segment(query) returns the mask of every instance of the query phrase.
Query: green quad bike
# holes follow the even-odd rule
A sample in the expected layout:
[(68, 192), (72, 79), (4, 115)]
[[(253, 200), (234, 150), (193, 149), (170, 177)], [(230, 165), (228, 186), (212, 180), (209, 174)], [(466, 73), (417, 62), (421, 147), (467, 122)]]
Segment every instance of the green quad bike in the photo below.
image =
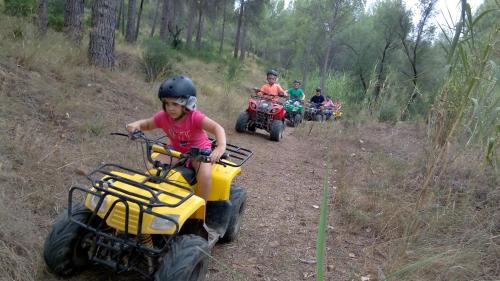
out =
[[(147, 157), (153, 167), (145, 172), (141, 172), (114, 164), (104, 164), (89, 174), (90, 186), (72, 186), (69, 191), (68, 210), (58, 217), (45, 242), (43, 256), (50, 271), (64, 277), (76, 274), (91, 264), (107, 265), (117, 273), (136, 272), (147, 280), (163, 281), (204, 280), (208, 267), (209, 253), (217, 241), (228, 242), (235, 240), (239, 231), (246, 200), (246, 190), (232, 185), (233, 178), (241, 172), (241, 167), (253, 154), (250, 150), (228, 144), (224, 159), (212, 166), (212, 188), (207, 202), (193, 193), (197, 185), (195, 171), (187, 167), (187, 161), (192, 160), (208, 162), (210, 151), (193, 147), (187, 154), (167, 149), (164, 143), (147, 138), (142, 132), (135, 132), (130, 137), (145, 144)], [(164, 164), (154, 159), (161, 153), (178, 159), (177, 163)], [(113, 133), (117, 135), (130, 136), (127, 134)], [(213, 148), (217, 144), (213, 140)]]
[(284, 107), (286, 111), (285, 117), (287, 121), (287, 124), (293, 127), (297, 126), (303, 121), (304, 113), (303, 105), (301, 101), (293, 99), (290, 99), (285, 102)]

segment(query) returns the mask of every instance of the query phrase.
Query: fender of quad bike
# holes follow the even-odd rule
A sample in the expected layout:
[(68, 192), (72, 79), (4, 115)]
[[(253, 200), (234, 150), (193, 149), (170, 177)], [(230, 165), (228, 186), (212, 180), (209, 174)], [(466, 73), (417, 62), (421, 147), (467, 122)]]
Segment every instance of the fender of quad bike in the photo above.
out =
[[(148, 202), (140, 197), (151, 197), (151, 193), (145, 190), (123, 182), (112, 183), (123, 191), (120, 195), (127, 198), (128, 212), (128, 223), (126, 223), (127, 217), (127, 206), (120, 202), (124, 201), (117, 196), (107, 195), (97, 213), (98, 217), (104, 218), (108, 212), (109, 214), (105, 221), (107, 225), (120, 231), (136, 235), (141, 224), (141, 234), (175, 234), (188, 219), (195, 219), (204, 220), (206, 210), (205, 201), (196, 195), (188, 196), (190, 192), (177, 186), (191, 187), (178, 172), (172, 171), (168, 178), (177, 185), (162, 182), (158, 183), (148, 182), (144, 183), (152, 188), (160, 189), (177, 196), (177, 198), (171, 195), (161, 194), (158, 197), (160, 201), (177, 206), (165, 206), (153, 207), (147, 212), (143, 212), (142, 222), (140, 222), (140, 205), (133, 202), (136, 201)], [(168, 216), (177, 223), (178, 227), (177, 229), (174, 223), (169, 223), (170, 227), (161, 229), (153, 227), (153, 220), (158, 220), (159, 216)], [(144, 180), (144, 176), (137, 174), (129, 174), (120, 172), (112, 171), (111, 174), (122, 177), (128, 180), (136, 182), (140, 182)], [(85, 200), (85, 206), (91, 210), (95, 210), (94, 209), (91, 201), (92, 197), (90, 193)], [(179, 198), (188, 198), (184, 201), (180, 202)]]

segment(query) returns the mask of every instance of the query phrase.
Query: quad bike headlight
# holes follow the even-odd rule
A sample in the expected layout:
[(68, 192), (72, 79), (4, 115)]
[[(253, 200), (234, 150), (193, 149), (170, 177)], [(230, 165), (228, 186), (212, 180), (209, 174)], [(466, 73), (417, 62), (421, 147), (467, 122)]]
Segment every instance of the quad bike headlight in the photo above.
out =
[[(175, 228), (176, 226), (174, 222), (170, 220), (155, 216), (152, 221), (150, 227), (151, 228), (157, 230), (168, 230), (172, 228)], [(179, 217), (179, 215), (169, 215), (169, 217), (173, 220), (177, 221)]]

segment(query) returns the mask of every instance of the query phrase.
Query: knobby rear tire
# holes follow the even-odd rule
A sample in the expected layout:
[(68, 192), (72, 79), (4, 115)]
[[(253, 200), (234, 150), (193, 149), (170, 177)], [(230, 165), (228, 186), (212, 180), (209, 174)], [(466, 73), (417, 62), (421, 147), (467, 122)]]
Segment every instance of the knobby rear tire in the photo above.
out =
[[(87, 250), (81, 248), (81, 243), (83, 238), (87, 232), (86, 229), (71, 221), (66, 210), (56, 220), (44, 244), (43, 256), (46, 264), (50, 271), (60, 276), (71, 276), (81, 271), (89, 263)], [(73, 219), (86, 224), (92, 212), (81, 204), (75, 204), (72, 211)]]
[(241, 187), (232, 186), (230, 193), (230, 200), (232, 205), (230, 219), (227, 229), (223, 237), (219, 238), (221, 243), (227, 243), (236, 240), (239, 234), (244, 212), (245, 211), (247, 194), (245, 189)]
[(242, 112), (239, 116), (238, 118), (235, 126), (235, 130), (240, 133), (242, 133), (246, 131), (248, 122), (249, 122), (250, 116), (248, 112)]
[(276, 141), (280, 141), (282, 137), (284, 126), (283, 121), (279, 120), (273, 120), (271, 124), (270, 137), (271, 140)]

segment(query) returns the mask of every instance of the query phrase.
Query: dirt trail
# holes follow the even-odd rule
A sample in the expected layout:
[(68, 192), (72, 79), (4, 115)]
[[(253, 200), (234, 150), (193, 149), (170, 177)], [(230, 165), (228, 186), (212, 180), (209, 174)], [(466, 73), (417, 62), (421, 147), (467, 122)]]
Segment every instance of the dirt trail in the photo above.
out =
[[(232, 128), (227, 128), (228, 142), (253, 150), (254, 155), (242, 169), (242, 174), (236, 178), (235, 183), (246, 188), (248, 195), (246, 211), (238, 240), (228, 244), (219, 244), (215, 246), (207, 277), (207, 281), (246, 280), (280, 281), (315, 280), (316, 240), (325, 170), (325, 150), (333, 151), (333, 167), (328, 171), (330, 193), (326, 251), (325, 280), (361, 280), (360, 276), (371, 272), (373, 277), (376, 270), (367, 265), (363, 252), (366, 248), (375, 243), (375, 239), (368, 229), (354, 231), (344, 224), (335, 195), (343, 188), (358, 186), (376, 176), (383, 176), (383, 171), (372, 170), (370, 159), (377, 153), (389, 154), (404, 161), (415, 153), (410, 150), (419, 140), (416, 128), (391, 126), (377, 123), (366, 125), (359, 129), (344, 129), (341, 123), (329, 123), (321, 124), (308, 122), (300, 128), (287, 128), (281, 142), (271, 142), (266, 132), (237, 134)], [(68, 280), (75, 281), (98, 281), (137, 280), (128, 274), (115, 276), (107, 269), (94, 268)], [(42, 272), (40, 280), (58, 280), (50, 274)], [(312, 135), (307, 134), (313, 125)]]
[[(286, 128), (283, 139), (278, 143), (269, 140), (269, 135), (264, 131), (240, 134), (231, 129), (227, 129), (228, 142), (253, 150), (254, 155), (242, 169), (242, 174), (237, 177), (234, 183), (247, 188), (247, 204), (243, 222), (238, 240), (228, 244), (217, 244), (212, 253), (214, 258), (210, 263), (207, 281), (246, 280), (314, 280), (315, 265), (311, 263), (315, 258), (317, 227), (319, 219), (324, 168), (321, 147), (310, 138), (300, 139), (293, 134), (293, 128)], [(113, 275), (108, 269), (95, 267), (67, 280), (74, 281), (98, 281), (137, 280), (129, 275)], [(44, 272), (42, 280), (58, 280), (49, 274)]]
[[(237, 280), (315, 280), (316, 241), (325, 172), (326, 151), (332, 151), (331, 168), (328, 172), (328, 185), (330, 189), (325, 271), (325, 280), (360, 280), (364, 276), (371, 276), (371, 281), (376, 275), (377, 269), (370, 266), (379, 262), (367, 257), (364, 251), (378, 241), (370, 229), (351, 229), (342, 217), (339, 202), (335, 197), (336, 193), (344, 188), (351, 188), (363, 186), (377, 178), (383, 177), (387, 171), (373, 169), (373, 158), (380, 154), (406, 161), (418, 154), (422, 137), (421, 130), (410, 124), (402, 124), (396, 126), (380, 123), (365, 124), (360, 128), (345, 129), (341, 123), (327, 123), (320, 125), (314, 122), (308, 122), (301, 128), (287, 128), (283, 140), (279, 143), (269, 141), (268, 136), (265, 132), (254, 134), (237, 134), (232, 131), (227, 133), (229, 141), (242, 146), (248, 146), (255, 154), (243, 171), (237, 182), (248, 189), (248, 197), (247, 208), (239, 239), (231, 244), (215, 246), (213, 255), (223, 266), (212, 260), (208, 281)], [(312, 135), (307, 134), (312, 126)], [(294, 133), (294, 129), (303, 131)], [(353, 206), (341, 206), (349, 209)]]
[(243, 169), (242, 174), (236, 182), (247, 188), (248, 194), (247, 208), (239, 239), (234, 243), (216, 246), (213, 253), (216, 259), (232, 270), (226, 270), (222, 265), (212, 262), (208, 280), (240, 280), (244, 278), (251, 280), (302, 280), (308, 276), (312, 277), (315, 267), (310, 262), (315, 259), (315, 251), (319, 208), (321, 200), (324, 169), (322, 160), (323, 154), (320, 143), (316, 143), (310, 138), (300, 138), (293, 134), (293, 128), (286, 128), (283, 140), (278, 143), (270, 141), (266, 132), (260, 131), (254, 134), (238, 134), (228, 131), (228, 138), (230, 142), (249, 148), (254, 152), (254, 156)]
[[(340, 221), (332, 186), (345, 187), (362, 186), (373, 177), (384, 177), (384, 172), (370, 166), (369, 158), (376, 153), (385, 153), (404, 162), (416, 155), (416, 151), (411, 151), (419, 140), (413, 129), (407, 127), (399, 128), (377, 123), (364, 124), (361, 129), (344, 130), (341, 124), (307, 122), (300, 128), (286, 128), (283, 140), (279, 143), (270, 141), (268, 133), (259, 130), (256, 134), (237, 134), (232, 128), (226, 127), (229, 142), (253, 150), (254, 156), (243, 168), (235, 183), (248, 189), (248, 200), (240, 237), (236, 242), (215, 246), (207, 281), (244, 280), (314, 280), (316, 240), (325, 170), (323, 158), (326, 150), (333, 150), (333, 168), (327, 173), (331, 176), (327, 246), (326, 280), (360, 280), (360, 271), (365, 270), (363, 260), (350, 257), (353, 252), (359, 258), (363, 249), (375, 240), (372, 236), (352, 232)], [(36, 279), (45, 281), (60, 280), (48, 273), (41, 257), (41, 250), (45, 236), (55, 217), (67, 203), (67, 186), (84, 180), (85, 168), (91, 169), (101, 159), (112, 162), (122, 157), (115, 151), (131, 149), (126, 145), (118, 145), (112, 140), (79, 134), (81, 130), (96, 129), (98, 134), (106, 130), (105, 124), (111, 128), (121, 128), (124, 119), (137, 118), (144, 109), (133, 104), (145, 104), (152, 111), (153, 102), (148, 98), (134, 100), (134, 90), (120, 91), (121, 83), (114, 84), (92, 78), (76, 87), (89, 98), (82, 100), (65, 101), (66, 107), (55, 107), (64, 96), (43, 95), (44, 91), (32, 91), (47, 77), (34, 73), (26, 73), (14, 64), (0, 65), (0, 70), (10, 75), (2, 84), (5, 103), (1, 110), (9, 127), (0, 138), (0, 142), (10, 145), (0, 148), (0, 177), (6, 187), (4, 209), (13, 212), (3, 216), (21, 218), (15, 223), (11, 221), (5, 233), (18, 232), (19, 244), (26, 244), (37, 253), (26, 254), (30, 259), (18, 264), (33, 266), (25, 272), (36, 271)], [(99, 281), (136, 280), (127, 274), (116, 276), (107, 269), (94, 268), (67, 280), (74, 281)], [(94, 100), (103, 109), (105, 123), (87, 117), (95, 112)], [(87, 156), (76, 166), (70, 159), (75, 156)], [(66, 109), (77, 103), (79, 110), (70, 115)], [(112, 114), (118, 110), (127, 114), (127, 118)], [(58, 85), (57, 81), (49, 77), (48, 82)], [(327, 138), (322, 134), (325, 130), (330, 133)], [(101, 99), (101, 91), (106, 93), (105, 99)], [(313, 124), (312, 134), (308, 135), (309, 128)], [(366, 143), (360, 145), (360, 135)], [(55, 147), (64, 147), (56, 152)]]

